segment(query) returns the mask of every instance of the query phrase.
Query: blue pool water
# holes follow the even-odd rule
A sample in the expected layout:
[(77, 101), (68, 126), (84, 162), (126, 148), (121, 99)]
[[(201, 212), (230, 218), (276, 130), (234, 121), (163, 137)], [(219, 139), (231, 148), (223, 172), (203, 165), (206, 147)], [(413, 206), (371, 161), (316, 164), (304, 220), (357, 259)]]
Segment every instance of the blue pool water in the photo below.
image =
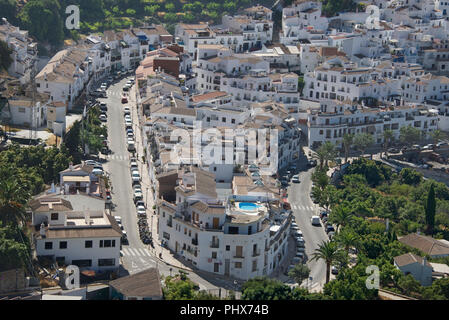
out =
[(239, 208), (243, 210), (246, 210), (251, 211), (255, 210), (261, 206), (253, 203), (247, 202), (242, 202), (240, 203), (239, 204)]

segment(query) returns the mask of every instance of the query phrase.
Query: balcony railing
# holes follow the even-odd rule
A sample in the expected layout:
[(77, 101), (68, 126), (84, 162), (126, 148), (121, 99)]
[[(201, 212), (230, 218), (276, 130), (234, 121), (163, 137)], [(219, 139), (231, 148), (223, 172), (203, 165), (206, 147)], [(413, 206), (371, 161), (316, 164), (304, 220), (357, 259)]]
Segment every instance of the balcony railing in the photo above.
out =
[(191, 242), (193, 246), (194, 245), (198, 245), (198, 239), (193, 238)]
[(260, 250), (255, 250), (254, 252), (253, 250), (252, 256), (255, 257), (256, 257), (260, 255)]

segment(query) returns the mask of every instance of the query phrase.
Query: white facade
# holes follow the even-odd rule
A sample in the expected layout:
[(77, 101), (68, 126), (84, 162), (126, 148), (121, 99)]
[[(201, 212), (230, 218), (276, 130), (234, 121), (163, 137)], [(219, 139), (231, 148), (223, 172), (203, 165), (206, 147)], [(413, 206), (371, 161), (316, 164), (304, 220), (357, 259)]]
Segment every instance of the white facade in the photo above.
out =
[(120, 262), (121, 231), (112, 216), (104, 208), (104, 200), (81, 195), (42, 197), (32, 201), (30, 205), (32, 213), (32, 224), (38, 230), (34, 236), (36, 255), (50, 257), (60, 264), (68, 265), (72, 264), (77, 265), (82, 269), (105, 270), (118, 270)]
[(376, 144), (380, 144), (384, 142), (383, 132), (388, 129), (393, 131), (395, 140), (399, 140), (400, 128), (404, 126), (411, 126), (417, 128), (422, 132), (428, 134), (438, 128), (438, 112), (430, 111), (425, 107), (407, 106), (393, 106), (392, 108), (386, 107), (382, 109), (362, 107), (349, 101), (345, 102), (341, 102), (333, 100), (325, 100), (320, 103), (320, 111), (316, 112), (310, 112), (308, 118), (308, 135), (309, 147), (315, 148), (327, 141), (328, 141), (340, 147), (344, 134), (371, 133)]

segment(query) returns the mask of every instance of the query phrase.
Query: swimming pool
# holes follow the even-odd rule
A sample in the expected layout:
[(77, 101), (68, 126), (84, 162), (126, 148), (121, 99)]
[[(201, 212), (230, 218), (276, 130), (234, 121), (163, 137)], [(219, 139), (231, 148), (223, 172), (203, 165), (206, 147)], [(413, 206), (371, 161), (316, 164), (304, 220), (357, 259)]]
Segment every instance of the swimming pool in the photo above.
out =
[(247, 211), (253, 211), (258, 210), (256, 209), (260, 207), (261, 206), (254, 203), (248, 202), (240, 202), (239, 205), (239, 209)]

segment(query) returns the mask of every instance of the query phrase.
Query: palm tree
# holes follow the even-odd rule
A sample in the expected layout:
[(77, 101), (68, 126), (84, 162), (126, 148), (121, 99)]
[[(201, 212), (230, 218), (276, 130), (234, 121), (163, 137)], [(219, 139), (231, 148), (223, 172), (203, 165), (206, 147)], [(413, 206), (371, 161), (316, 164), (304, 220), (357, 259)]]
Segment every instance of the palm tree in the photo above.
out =
[(359, 238), (357, 234), (351, 231), (346, 231), (346, 229), (345, 229), (340, 233), (338, 234), (337, 238), (337, 242), (343, 246), (348, 255), (349, 255), (349, 250), (352, 246), (357, 248), (359, 243)]
[(18, 224), (26, 222), (26, 212), (25, 208), (30, 196), (29, 192), (23, 188), (21, 184), (15, 179), (11, 178), (5, 179), (0, 179), (0, 220), (5, 224)]
[(353, 216), (348, 207), (341, 205), (339, 205), (334, 208), (329, 218), (331, 222), (335, 223), (337, 227), (337, 233), (341, 225), (343, 227), (349, 224), (352, 220)]
[(326, 241), (328, 242), (323, 241), (315, 251), (312, 255), (312, 262), (313, 260), (317, 261), (321, 259), (325, 261), (326, 265), (326, 283), (328, 283), (330, 279), (330, 269), (333, 262), (337, 260), (341, 257), (341, 250), (336, 242), (330, 241)]
[(331, 142), (327, 141), (319, 147), (316, 152), (315, 158), (319, 160), (320, 164), (320, 169), (322, 169), (323, 165), (328, 166), (328, 162), (334, 160), (337, 154), (335, 147)]
[(313, 155), (313, 158), (317, 159), (319, 163), (319, 168), (320, 170), (324, 168), (323, 167), (326, 157), (326, 150), (321, 147), (323, 146), (320, 146)]
[(350, 148), (353, 143), (354, 134), (344, 134), (342, 142), (344, 150), (345, 156), (345, 163), (347, 163), (347, 158), (348, 160)]
[(386, 156), (387, 154), (387, 150), (390, 143), (391, 142), (392, 142), (394, 138), (394, 134), (392, 130), (388, 129), (386, 131), (385, 129), (383, 133), (384, 143), (384, 152)]

